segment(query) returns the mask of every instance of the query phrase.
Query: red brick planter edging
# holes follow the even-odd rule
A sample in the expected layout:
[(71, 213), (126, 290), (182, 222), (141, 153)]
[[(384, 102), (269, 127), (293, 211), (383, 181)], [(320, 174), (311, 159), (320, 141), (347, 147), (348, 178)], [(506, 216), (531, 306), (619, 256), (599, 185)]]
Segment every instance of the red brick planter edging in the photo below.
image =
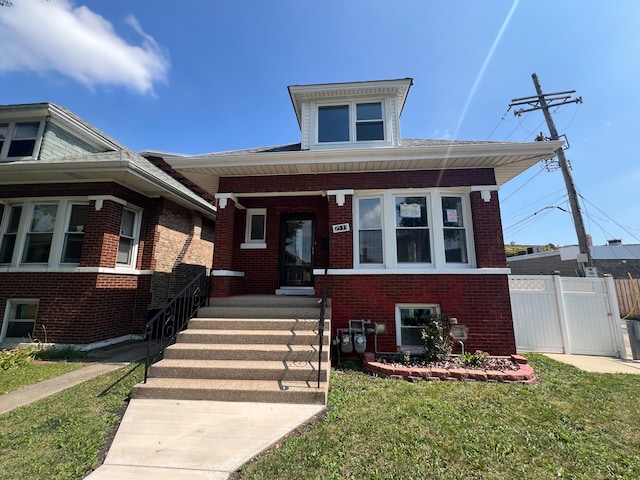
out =
[(476, 381), (530, 384), (536, 382), (536, 375), (533, 369), (528, 363), (527, 359), (518, 355), (510, 355), (511, 359), (518, 364), (519, 369), (504, 372), (487, 370), (456, 368), (452, 369), (436, 368), (424, 368), (396, 367), (376, 362), (374, 353), (363, 353), (363, 367), (366, 372), (385, 378), (389, 378), (414, 382), (419, 381), (436, 381), (440, 380), (455, 381)]

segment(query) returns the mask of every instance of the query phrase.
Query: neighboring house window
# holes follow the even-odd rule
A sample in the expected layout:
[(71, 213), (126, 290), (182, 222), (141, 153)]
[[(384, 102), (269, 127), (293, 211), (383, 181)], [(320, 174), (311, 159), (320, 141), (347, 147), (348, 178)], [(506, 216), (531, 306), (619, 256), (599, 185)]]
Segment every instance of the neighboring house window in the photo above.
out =
[(362, 198), (358, 200), (358, 231), (359, 243), (358, 247), (359, 257), (360, 264), (380, 264), (384, 263), (383, 248), (382, 221), (382, 198)]
[(241, 249), (257, 249), (266, 248), (266, 221), (267, 209), (247, 209), (246, 214), (245, 237), (245, 242), (241, 244)]
[(131, 266), (135, 258), (135, 253), (137, 226), (137, 213), (133, 210), (124, 208), (121, 224), (117, 258), (117, 264), (122, 265), (127, 265)]
[(58, 208), (58, 204), (35, 204), (33, 208), (25, 239), (25, 244), (22, 261), (24, 263), (48, 263), (51, 247)]
[(416, 190), (409, 193), (387, 191), (375, 197), (370, 196), (357, 198), (354, 209), (354, 240), (357, 252), (356, 264), (362, 267), (405, 268), (468, 268), (472, 266), (471, 232), (466, 222), (469, 217), (467, 196), (438, 190)]
[(317, 139), (318, 143), (349, 142), (364, 142), (385, 140), (382, 102), (370, 102), (368, 103), (352, 103), (341, 105), (318, 106), (318, 124)]
[(63, 199), (55, 202), (34, 200), (8, 206), (0, 230), (0, 264), (17, 267), (24, 265), (35, 267), (42, 265), (53, 267), (62, 264), (79, 264), (81, 255), (85, 229), (89, 208), (89, 204)]
[(33, 122), (18, 122), (0, 123), (0, 160), (30, 157), (34, 156), (36, 145), (41, 134), (42, 126), (42, 122), (37, 121)]
[(70, 207), (69, 218), (65, 234), (61, 263), (80, 263), (86, 223), (89, 209), (89, 205), (73, 204)]
[(3, 331), (0, 340), (7, 337), (14, 338), (22, 338), (33, 337), (38, 308), (38, 300), (9, 300), (7, 303), (7, 309), (5, 315), (5, 320), (3, 323)]
[(396, 331), (398, 346), (403, 349), (418, 353), (422, 353), (424, 349), (424, 345), (421, 336), (422, 329), (432, 316), (440, 313), (440, 309), (439, 305), (432, 304), (416, 305), (407, 305), (401, 304), (396, 306)]
[(22, 205), (14, 205), (9, 208), (8, 221), (2, 238), (2, 242), (0, 246), (0, 264), (7, 263), (5, 264), (11, 263), (15, 248), (18, 231), (19, 223), (22, 211)]

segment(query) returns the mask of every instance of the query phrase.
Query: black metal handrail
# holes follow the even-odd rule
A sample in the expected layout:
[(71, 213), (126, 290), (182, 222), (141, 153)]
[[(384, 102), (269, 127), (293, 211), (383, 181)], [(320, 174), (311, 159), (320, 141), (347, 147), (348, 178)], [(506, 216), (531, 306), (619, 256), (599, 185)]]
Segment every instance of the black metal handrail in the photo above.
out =
[(195, 315), (199, 308), (205, 305), (209, 296), (209, 278), (206, 274), (206, 269), (204, 269), (188, 283), (185, 287), (145, 324), (145, 336), (147, 344), (147, 350), (144, 377), (144, 383), (146, 383), (150, 366), (162, 358), (165, 348), (174, 343), (179, 332), (185, 329), (190, 319)]
[(326, 307), (328, 282), (327, 277), (328, 270), (329, 269), (325, 268), (324, 276), (323, 280), (322, 297), (320, 301), (320, 311), (318, 331), (319, 333), (319, 345), (318, 368), (318, 375), (317, 384), (318, 388), (320, 387), (321, 375), (321, 371), (322, 357), (324, 336), (325, 320), (325, 313)]

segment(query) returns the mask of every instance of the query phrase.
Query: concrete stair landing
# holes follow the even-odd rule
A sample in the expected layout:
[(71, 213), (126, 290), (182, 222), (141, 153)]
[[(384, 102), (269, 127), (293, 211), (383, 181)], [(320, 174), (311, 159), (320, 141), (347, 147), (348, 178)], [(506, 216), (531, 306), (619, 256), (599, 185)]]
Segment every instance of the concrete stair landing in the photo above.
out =
[(325, 331), (319, 389), (317, 384), (319, 347), (318, 322), (320, 311), (317, 298), (261, 295), (211, 299), (211, 306), (200, 308), (197, 317), (190, 321), (187, 329), (179, 333), (176, 343), (166, 348), (163, 359), (151, 366), (146, 384), (139, 384), (134, 387), (133, 398), (315, 404), (325, 404), (327, 395), (330, 342), (330, 307), (326, 309)]

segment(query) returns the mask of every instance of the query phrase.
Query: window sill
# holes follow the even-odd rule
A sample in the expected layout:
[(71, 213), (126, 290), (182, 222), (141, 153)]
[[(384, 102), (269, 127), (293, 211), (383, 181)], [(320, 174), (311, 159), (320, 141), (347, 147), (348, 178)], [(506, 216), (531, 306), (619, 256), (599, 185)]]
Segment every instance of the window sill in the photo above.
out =
[(266, 243), (261, 243), (255, 242), (257, 243), (242, 243), (240, 246), (241, 249), (264, 249), (268, 248)]

